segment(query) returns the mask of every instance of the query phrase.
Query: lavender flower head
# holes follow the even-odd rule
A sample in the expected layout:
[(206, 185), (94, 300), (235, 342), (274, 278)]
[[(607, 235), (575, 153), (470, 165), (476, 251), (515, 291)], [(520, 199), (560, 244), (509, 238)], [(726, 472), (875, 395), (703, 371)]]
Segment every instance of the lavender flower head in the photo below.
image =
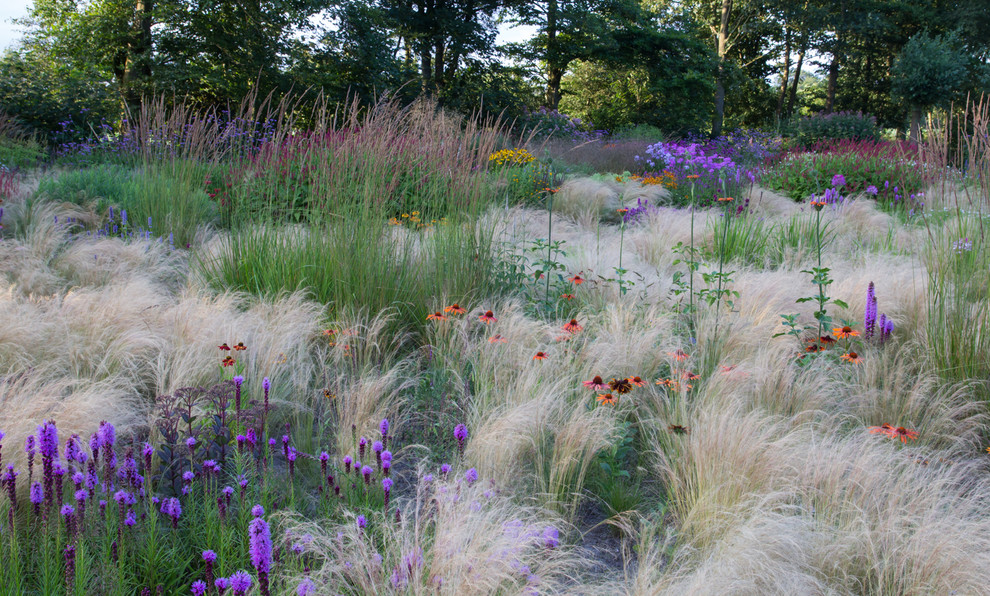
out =
[(252, 516), (256, 518), (261, 517), (265, 515), (265, 511), (263, 506), (257, 503), (251, 510)]
[(465, 480), (469, 483), (467, 484), (472, 484), (478, 480), (478, 474), (475, 468), (471, 468), (465, 472)]
[(44, 499), (43, 489), (40, 483), (36, 481), (32, 483), (30, 488), (29, 495), (30, 502), (35, 505), (39, 505)]
[(231, 581), (227, 578), (221, 577), (214, 580), (214, 585), (217, 589), (220, 594), (221, 594), (226, 590), (231, 587)]
[(233, 377), (233, 381), (236, 387), (239, 388), (241, 387), (244, 381), (244, 377), (241, 375), (237, 375)]
[(310, 578), (304, 578), (300, 583), (297, 589), (297, 596), (310, 596), (311, 594), (315, 594), (316, 590), (315, 584), (313, 582)]
[(866, 193), (871, 195), (876, 196), (879, 192), (877, 187), (873, 185), (869, 185), (865, 190)]
[(391, 462), (393, 459), (393, 455), (390, 451), (386, 450), (381, 453), (381, 459), (383, 463), (386, 462)]
[(393, 485), (393, 480), (390, 478), (384, 478), (382, 481), (383, 490), (387, 493), (390, 491)]
[(382, 442), (380, 441), (375, 441), (372, 445), (372, 449), (376, 454), (380, 454), (384, 450), (384, 446)]
[(846, 180), (842, 174), (835, 174), (832, 179), (832, 186), (838, 189), (842, 187), (846, 184)]
[(201, 580), (196, 580), (191, 586), (191, 591), (194, 596), (203, 596), (206, 592), (206, 584)]
[(389, 429), (390, 427), (388, 419), (383, 419), (380, 424), (379, 429), (383, 439), (387, 438)]
[(869, 339), (874, 335), (877, 321), (877, 300), (875, 294), (875, 289), (874, 282), (871, 281), (868, 286), (866, 301), (864, 312), (864, 338)]
[(364, 515), (358, 515), (356, 519), (357, 524), (359, 529), (365, 529), (367, 525), (367, 521)]
[(264, 391), (267, 392), (270, 390), (271, 383), (269, 378), (268, 377), (264, 377), (262, 383)]
[(373, 469), (369, 466), (366, 465), (362, 467), (361, 472), (364, 478), (366, 484), (370, 483), (370, 479), (372, 472), (373, 474)]
[(197, 441), (195, 437), (190, 437), (186, 439), (185, 443), (187, 447), (191, 450), (195, 448)]
[(263, 573), (267, 574), (270, 571), (272, 558), (272, 543), (269, 525), (262, 517), (256, 517), (249, 523), (249, 551), (252, 564), (259, 574)]
[(89, 495), (88, 491), (84, 489), (81, 489), (74, 492), (74, 497), (77, 502), (85, 502), (86, 499), (88, 499)]
[(54, 421), (47, 421), (38, 427), (38, 437), (39, 451), (43, 458), (58, 459), (58, 434)]
[(233, 591), (235, 595), (244, 596), (251, 587), (252, 583), (252, 578), (250, 574), (243, 570), (239, 570), (230, 576), (230, 587)]
[(451, 469), (450, 465), (445, 463), (441, 465), (440, 470), (441, 473), (445, 478)]
[(547, 526), (544, 530), (542, 535), (545, 547), (549, 549), (553, 549), (559, 546), (560, 543), (559, 532), (557, 528), (553, 526)]
[(202, 558), (205, 562), (209, 563), (213, 563), (217, 558), (217, 554), (212, 550), (206, 550), (202, 552)]

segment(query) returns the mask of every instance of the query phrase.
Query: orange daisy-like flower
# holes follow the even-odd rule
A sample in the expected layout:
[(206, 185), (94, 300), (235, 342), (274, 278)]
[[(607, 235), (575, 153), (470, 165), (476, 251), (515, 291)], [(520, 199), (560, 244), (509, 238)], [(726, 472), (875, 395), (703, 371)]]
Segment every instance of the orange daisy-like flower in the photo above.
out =
[(606, 389), (608, 385), (601, 377), (596, 375), (592, 380), (583, 382), (583, 385), (587, 387), (597, 391)]
[(219, 346), (218, 345), (218, 349), (222, 351), (230, 351), (231, 349), (226, 342)]
[(627, 208), (621, 208), (617, 210), (618, 213), (622, 215), (625, 215), (630, 210)]
[(323, 393), (324, 397), (328, 400), (333, 400), (336, 396), (328, 389), (324, 389)]
[(829, 335), (820, 337), (819, 341), (823, 345), (828, 346), (836, 343), (836, 339)]
[(571, 319), (569, 323), (568, 323), (563, 326), (563, 330), (569, 333), (575, 333), (580, 331), (584, 328), (574, 319)]
[(698, 179), (700, 175), (694, 174), (690, 175), (685, 176), (686, 179)]
[(841, 358), (843, 360), (845, 360), (853, 364), (858, 364), (863, 362), (863, 359), (855, 352), (850, 352), (842, 355)]
[(901, 442), (906, 444), (910, 440), (918, 439), (919, 434), (917, 431), (911, 430), (904, 427), (898, 427), (889, 432), (889, 436), (892, 438), (899, 438)]
[(814, 200), (810, 202), (811, 206), (817, 211), (819, 211), (827, 204), (823, 201)]
[(639, 376), (627, 377), (627, 381), (633, 385), (639, 387), (643, 387), (646, 383)]
[(495, 336), (490, 337), (488, 341), (493, 344), (498, 343), (507, 343), (507, 341), (504, 337), (499, 334), (493, 335)]
[(737, 368), (737, 365), (722, 365), (721, 368), (721, 372), (723, 373), (727, 373), (731, 372)]
[(548, 357), (546, 353), (542, 351), (538, 351), (533, 357), (532, 359), (535, 360), (546, 360)]
[(812, 344), (806, 347), (805, 351), (809, 353), (814, 353), (819, 351), (824, 350), (824, 348), (819, 346), (816, 344), (812, 343)]
[(680, 425), (675, 425), (673, 424), (668, 426), (668, 430), (675, 434), (682, 435), (686, 435), (691, 433), (688, 427)]
[(699, 379), (700, 375), (697, 374), (690, 371), (685, 371), (687, 372), (683, 373), (683, 378), (690, 381)]
[(443, 313), (438, 311), (427, 316), (427, 320), (436, 320), (438, 321), (447, 320), (447, 317)]
[(854, 330), (849, 326), (844, 326), (840, 328), (833, 328), (833, 332), (838, 339), (842, 339), (854, 337), (858, 336), (859, 332)]
[(487, 324), (497, 321), (497, 320), (492, 311), (488, 309), (483, 315), (479, 316), (479, 320)]
[(444, 312), (455, 314), (464, 314), (468, 311), (456, 303), (451, 305), (444, 308)]
[(612, 391), (619, 394), (624, 394), (629, 393), (632, 389), (632, 385), (628, 379), (617, 379), (613, 378), (608, 384)]
[(667, 352), (668, 356), (672, 357), (676, 361), (682, 361), (688, 359), (689, 355), (681, 349), (677, 349), (676, 351), (672, 352)]
[(238, 342), (232, 349), (235, 351), (241, 351), (246, 350), (246, 346), (242, 342)]
[(233, 366), (236, 362), (235, 359), (230, 356), (226, 356), (221, 363), (223, 367)]
[(585, 279), (580, 276), (580, 274), (576, 274), (572, 277), (567, 279), (577, 285), (584, 283)]
[(572, 300), (574, 297), (574, 295), (565, 293), (566, 294), (562, 294), (561, 297), (567, 300)]
[(610, 393), (605, 394), (601, 394), (597, 396), (597, 400), (604, 405), (614, 405), (616, 401), (616, 397)]
[(732, 197), (718, 197), (717, 200), (719, 202), (730, 202), (734, 200)]
[(889, 435), (894, 430), (893, 426), (887, 423), (885, 423), (879, 426), (872, 426), (867, 429), (872, 434), (880, 434)]
[(321, 333), (325, 336), (329, 337), (333, 337), (337, 332), (336, 330), (332, 329), (326, 329)]

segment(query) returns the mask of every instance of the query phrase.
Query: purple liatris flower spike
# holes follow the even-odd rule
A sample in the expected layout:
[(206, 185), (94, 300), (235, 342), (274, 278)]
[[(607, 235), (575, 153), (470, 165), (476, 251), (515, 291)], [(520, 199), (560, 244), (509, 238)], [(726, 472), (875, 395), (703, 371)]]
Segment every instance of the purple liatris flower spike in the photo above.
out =
[(866, 301), (864, 312), (864, 338), (868, 339), (872, 338), (875, 332), (877, 319), (877, 300), (875, 294), (875, 283), (871, 281), (868, 286)]
[(241, 404), (242, 386), (244, 381), (244, 377), (240, 375), (233, 376), (233, 380), (235, 387), (235, 410), (239, 416), (241, 408)]
[(252, 507), (251, 512), (252, 516), (256, 518), (261, 517), (265, 515), (265, 510), (263, 506), (259, 504)]
[(474, 483), (478, 478), (478, 474), (475, 468), (471, 468), (465, 472), (465, 479), (469, 485)]
[(386, 441), (390, 426), (387, 418), (381, 421), (379, 428), (381, 434), (383, 439), (383, 442)]
[(451, 469), (450, 465), (445, 463), (441, 465), (440, 470), (441, 474), (445, 479)]
[(389, 506), (390, 492), (393, 485), (393, 481), (389, 478), (384, 478), (382, 481), (383, 490), (384, 492), (384, 508), (387, 510)]
[(890, 339), (894, 328), (894, 324), (892, 320), (888, 318), (883, 325), (881, 337), (882, 342), (885, 342)]
[(298, 596), (309, 596), (316, 593), (316, 587), (312, 579), (308, 578), (304, 578), (299, 584), (296, 592)]
[(455, 426), (454, 432), (454, 436), (458, 443), (459, 454), (463, 457), (464, 447), (468, 434), (467, 427), (463, 424), (459, 424)]
[(202, 558), (205, 563), (205, 583), (208, 585), (213, 584), (213, 564), (217, 558), (217, 554), (212, 550), (206, 550), (202, 552)]
[(393, 455), (390, 451), (386, 450), (381, 453), (381, 461), (384, 462), (391, 462), (393, 459)]
[(64, 554), (65, 570), (66, 594), (74, 594), (75, 576), (75, 558), (76, 550), (74, 544), (70, 544), (65, 547)]
[(359, 458), (363, 459), (365, 455), (365, 452), (368, 442), (367, 438), (361, 437), (359, 441)]
[(257, 572), (262, 595), (269, 596), (268, 574), (271, 568), (272, 554), (272, 544), (269, 525), (262, 517), (256, 517), (249, 523), (249, 550), (251, 561)]
[(162, 501), (161, 510), (162, 513), (170, 517), (173, 529), (177, 528), (177, 524), (182, 512), (181, 504), (178, 498), (172, 497)]
[(231, 585), (231, 581), (227, 578), (221, 577), (214, 580), (214, 585), (218, 591), (218, 594), (223, 594), (225, 590), (229, 589)]
[(370, 484), (370, 478), (374, 470), (369, 466), (366, 465), (361, 468), (361, 473), (364, 479), (365, 484), (368, 485)]
[(391, 462), (390, 460), (383, 460), (381, 465), (384, 476), (388, 477), (390, 476)]
[[(886, 315), (884, 313), (880, 313), (878, 321), (878, 326), (881, 332), (881, 336), (886, 325), (887, 319)], [(883, 341), (883, 337), (881, 337), (881, 342)]]
[(85, 505), (89, 495), (88, 491), (84, 489), (80, 489), (74, 492), (74, 496), (77, 505), (78, 515), (80, 522), (84, 521), (85, 515)]
[(842, 174), (835, 174), (832, 179), (832, 186), (838, 189), (842, 187), (846, 184), (846, 180)]
[(74, 517), (75, 509), (70, 505), (65, 504), (61, 508), (60, 513), (64, 519), (66, 527), (66, 535), (70, 538), (75, 535), (75, 530)]
[(358, 515), (356, 519), (357, 525), (359, 529), (360, 530), (361, 530), (365, 529), (367, 525), (367, 521), (364, 515)]
[(543, 539), (545, 547), (549, 549), (553, 549), (559, 546), (560, 542), (558, 529), (553, 526), (547, 526), (543, 532)]
[(191, 586), (191, 591), (194, 596), (202, 596), (206, 593), (207, 585), (204, 581), (200, 580), (196, 580)]
[(239, 570), (230, 576), (230, 586), (235, 596), (246, 596), (247, 592), (251, 587), (252, 583), (252, 579), (250, 574), (243, 570)]
[(345, 473), (350, 473), (350, 470), (353, 460), (350, 456), (346, 456), (343, 458), (343, 462), (345, 467)]

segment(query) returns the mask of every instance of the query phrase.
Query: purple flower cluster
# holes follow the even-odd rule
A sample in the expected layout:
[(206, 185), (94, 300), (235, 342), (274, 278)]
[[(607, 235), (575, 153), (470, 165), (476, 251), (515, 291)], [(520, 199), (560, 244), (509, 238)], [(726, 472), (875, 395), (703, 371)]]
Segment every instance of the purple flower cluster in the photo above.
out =
[(877, 311), (877, 301), (874, 282), (870, 281), (867, 291), (866, 302), (864, 313), (864, 339), (870, 340), (876, 338), (879, 343), (884, 343), (891, 337), (894, 327), (893, 321), (888, 318), (885, 314), (880, 314), (878, 320)]

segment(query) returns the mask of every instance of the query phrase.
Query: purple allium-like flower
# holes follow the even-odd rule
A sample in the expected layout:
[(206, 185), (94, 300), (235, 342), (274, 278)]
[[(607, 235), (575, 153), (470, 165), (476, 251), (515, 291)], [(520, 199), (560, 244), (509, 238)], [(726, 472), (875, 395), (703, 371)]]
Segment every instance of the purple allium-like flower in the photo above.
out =
[(182, 513), (181, 503), (178, 498), (172, 497), (162, 501), (161, 512), (171, 518), (173, 529), (177, 527), (178, 521)]
[(454, 432), (454, 436), (458, 443), (458, 449), (461, 456), (463, 457), (464, 445), (468, 435), (467, 427), (463, 424), (459, 424), (455, 426)]
[(877, 317), (877, 300), (875, 294), (875, 288), (874, 283), (872, 280), (868, 286), (866, 301), (864, 312), (864, 338), (868, 339), (872, 338), (875, 332)]
[(191, 591), (194, 596), (203, 596), (206, 592), (207, 584), (201, 580), (196, 580), (191, 586)]
[(369, 466), (366, 465), (361, 468), (361, 473), (364, 479), (366, 485), (370, 484), (370, 478), (374, 470)]
[(445, 463), (441, 465), (440, 470), (443, 477), (446, 478), (451, 469), (450, 465)]
[(553, 549), (558, 547), (560, 543), (559, 534), (559, 530), (553, 526), (549, 526), (544, 529), (542, 536), (544, 544), (548, 549)]
[(256, 518), (261, 517), (265, 515), (265, 511), (263, 506), (257, 503), (251, 510), (252, 516)]
[(214, 580), (214, 585), (218, 591), (218, 594), (223, 594), (225, 590), (229, 589), (231, 585), (231, 581), (227, 578), (221, 577)]
[(879, 192), (877, 187), (873, 185), (869, 185), (865, 190), (866, 193), (871, 195), (876, 196)]
[(298, 586), (297, 591), (297, 596), (310, 596), (311, 594), (315, 594), (316, 590), (315, 584), (313, 582), (310, 578), (304, 578)]
[(256, 517), (249, 523), (249, 552), (252, 564), (259, 573), (267, 573), (271, 570), (272, 552), (272, 543), (269, 524), (261, 517)]
[(194, 480), (195, 476), (194, 472), (190, 471), (185, 471), (182, 476), (182, 477), (186, 484), (190, 483)]
[(380, 441), (375, 441), (372, 445), (372, 449), (375, 453), (380, 455), (384, 450), (384, 446), (382, 442)]
[(217, 554), (212, 550), (206, 550), (202, 552), (202, 558), (205, 562), (209, 563), (213, 563), (217, 558)]
[(190, 437), (186, 439), (185, 443), (186, 445), (191, 451), (194, 450), (197, 443), (197, 441), (195, 437)]
[(842, 174), (835, 174), (832, 179), (832, 186), (838, 189), (846, 185), (846, 181)]
[(252, 584), (252, 578), (250, 574), (243, 570), (239, 570), (230, 576), (230, 587), (236, 596), (245, 596)]
[(362, 436), (359, 441), (359, 457), (363, 459), (365, 455), (365, 452), (368, 442), (366, 438)]
[(465, 479), (469, 484), (473, 484), (478, 478), (478, 474), (475, 468), (471, 468), (465, 472)]
[(433, 475), (429, 473), (428, 473), (423, 476), (422, 481), (425, 483), (431, 483), (434, 479)]
[(345, 473), (350, 473), (350, 471), (353, 460), (350, 456), (344, 456), (343, 461), (345, 468)]
[(360, 530), (361, 530), (365, 529), (367, 525), (367, 521), (364, 515), (358, 515), (356, 519), (357, 525)]

